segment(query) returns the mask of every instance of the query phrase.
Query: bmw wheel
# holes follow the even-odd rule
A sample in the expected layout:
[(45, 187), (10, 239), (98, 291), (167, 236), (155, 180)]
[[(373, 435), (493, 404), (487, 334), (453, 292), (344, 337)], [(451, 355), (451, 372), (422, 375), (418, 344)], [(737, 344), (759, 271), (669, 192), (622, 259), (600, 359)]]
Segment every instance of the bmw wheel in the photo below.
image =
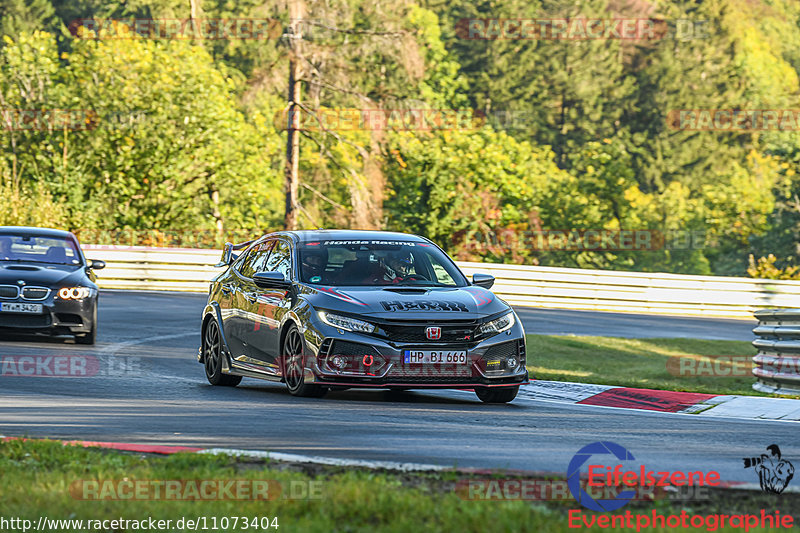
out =
[(210, 320), (205, 329), (202, 342), (202, 351), (204, 359), (204, 364), (206, 376), (210, 384), (218, 386), (229, 386), (233, 387), (241, 383), (242, 377), (222, 373), (222, 344), (220, 331), (216, 320)]
[(88, 345), (94, 345), (96, 341), (97, 333), (97, 303), (95, 303), (92, 319), (92, 323), (90, 332), (83, 334), (78, 335), (75, 337), (75, 341), (77, 344)]
[(298, 329), (295, 325), (291, 325), (285, 336), (283, 345), (284, 377), (285, 382), (290, 393), (295, 396), (306, 397), (323, 397), (328, 391), (326, 388), (311, 384), (306, 384), (304, 380), (305, 366), (305, 362), (302, 337)]

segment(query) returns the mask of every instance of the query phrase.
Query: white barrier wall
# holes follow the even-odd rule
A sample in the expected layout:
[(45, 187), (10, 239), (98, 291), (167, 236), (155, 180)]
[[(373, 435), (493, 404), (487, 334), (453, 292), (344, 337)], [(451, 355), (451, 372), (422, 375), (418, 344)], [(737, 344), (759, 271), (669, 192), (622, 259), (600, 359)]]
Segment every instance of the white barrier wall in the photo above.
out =
[[(493, 291), (512, 305), (551, 308), (583, 309), (661, 314), (728, 317), (750, 319), (757, 309), (800, 307), (800, 282), (729, 277), (703, 276), (594, 270), (467, 262), (458, 262), (459, 266), (469, 276), (476, 272), (490, 273), (497, 278)], [(106, 260), (107, 268), (98, 272), (100, 288), (112, 289), (169, 290), (207, 292), (210, 279), (220, 270), (213, 267), (221, 256), (221, 250), (207, 250), (172, 248), (124, 247), (97, 245), (83, 245), (87, 258)]]

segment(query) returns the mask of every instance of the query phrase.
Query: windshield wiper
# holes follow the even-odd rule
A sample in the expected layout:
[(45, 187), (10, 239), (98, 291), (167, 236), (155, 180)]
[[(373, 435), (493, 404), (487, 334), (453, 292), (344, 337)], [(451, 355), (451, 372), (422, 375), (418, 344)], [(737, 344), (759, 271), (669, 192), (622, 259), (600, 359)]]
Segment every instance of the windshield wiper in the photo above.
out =
[(423, 287), (427, 286), (440, 287), (450, 287), (452, 286), (443, 283), (423, 280), (412, 280), (408, 281), (402, 281), (397, 284), (399, 286), (410, 286)]
[(38, 260), (26, 259), (15, 258), (11, 259), (0, 259), (0, 261), (6, 261), (22, 263), (22, 262), (33, 263), (48, 264), (55, 265), (72, 266), (76, 266), (73, 264), (67, 263), (51, 262)]

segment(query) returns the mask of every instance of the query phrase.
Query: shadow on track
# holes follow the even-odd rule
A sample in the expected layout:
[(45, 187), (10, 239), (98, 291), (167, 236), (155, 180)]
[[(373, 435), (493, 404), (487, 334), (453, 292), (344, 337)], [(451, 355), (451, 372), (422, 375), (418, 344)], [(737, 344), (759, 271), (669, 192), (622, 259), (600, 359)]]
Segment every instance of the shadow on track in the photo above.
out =
[(50, 345), (76, 345), (75, 337), (71, 335), (62, 335), (54, 336), (43, 334), (20, 334), (16, 333), (12, 334), (8, 333), (2, 333), (0, 336), (0, 347), (3, 343), (10, 342), (21, 342), (33, 344), (40, 343)]
[(371, 389), (358, 389), (336, 390), (330, 391), (323, 399), (303, 398), (293, 397), (288, 391), (283, 384), (258, 384), (253, 382), (237, 386), (236, 390), (264, 393), (283, 398), (291, 401), (320, 403), (325, 402), (331, 403), (336, 402), (363, 402), (384, 403), (462, 405), (481, 404), (477, 397), (473, 399), (466, 395), (463, 400), (454, 398), (425, 394), (425, 390), (402, 391), (382, 389), (375, 390)]

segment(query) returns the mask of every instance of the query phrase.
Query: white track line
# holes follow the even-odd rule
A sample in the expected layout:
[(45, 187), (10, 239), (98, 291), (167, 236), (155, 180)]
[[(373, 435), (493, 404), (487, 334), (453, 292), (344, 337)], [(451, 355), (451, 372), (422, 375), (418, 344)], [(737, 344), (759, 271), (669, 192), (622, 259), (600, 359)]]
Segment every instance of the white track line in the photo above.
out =
[(438, 465), (411, 463), (404, 463), (389, 461), (378, 461), (334, 458), (318, 456), (311, 456), (254, 450), (248, 450), (217, 448), (210, 448), (197, 453), (201, 454), (222, 455), (263, 459), (269, 459), (277, 461), (318, 464), (334, 466), (355, 467), (396, 470), (407, 472), (414, 471), (434, 471), (451, 470), (452, 468)]
[(111, 345), (106, 346), (100, 350), (100, 354), (105, 355), (113, 355), (123, 349), (128, 347), (153, 341), (166, 340), (193, 336), (197, 336), (199, 340), (199, 332), (189, 332), (185, 333), (154, 336), (128, 341), (110, 344)]

